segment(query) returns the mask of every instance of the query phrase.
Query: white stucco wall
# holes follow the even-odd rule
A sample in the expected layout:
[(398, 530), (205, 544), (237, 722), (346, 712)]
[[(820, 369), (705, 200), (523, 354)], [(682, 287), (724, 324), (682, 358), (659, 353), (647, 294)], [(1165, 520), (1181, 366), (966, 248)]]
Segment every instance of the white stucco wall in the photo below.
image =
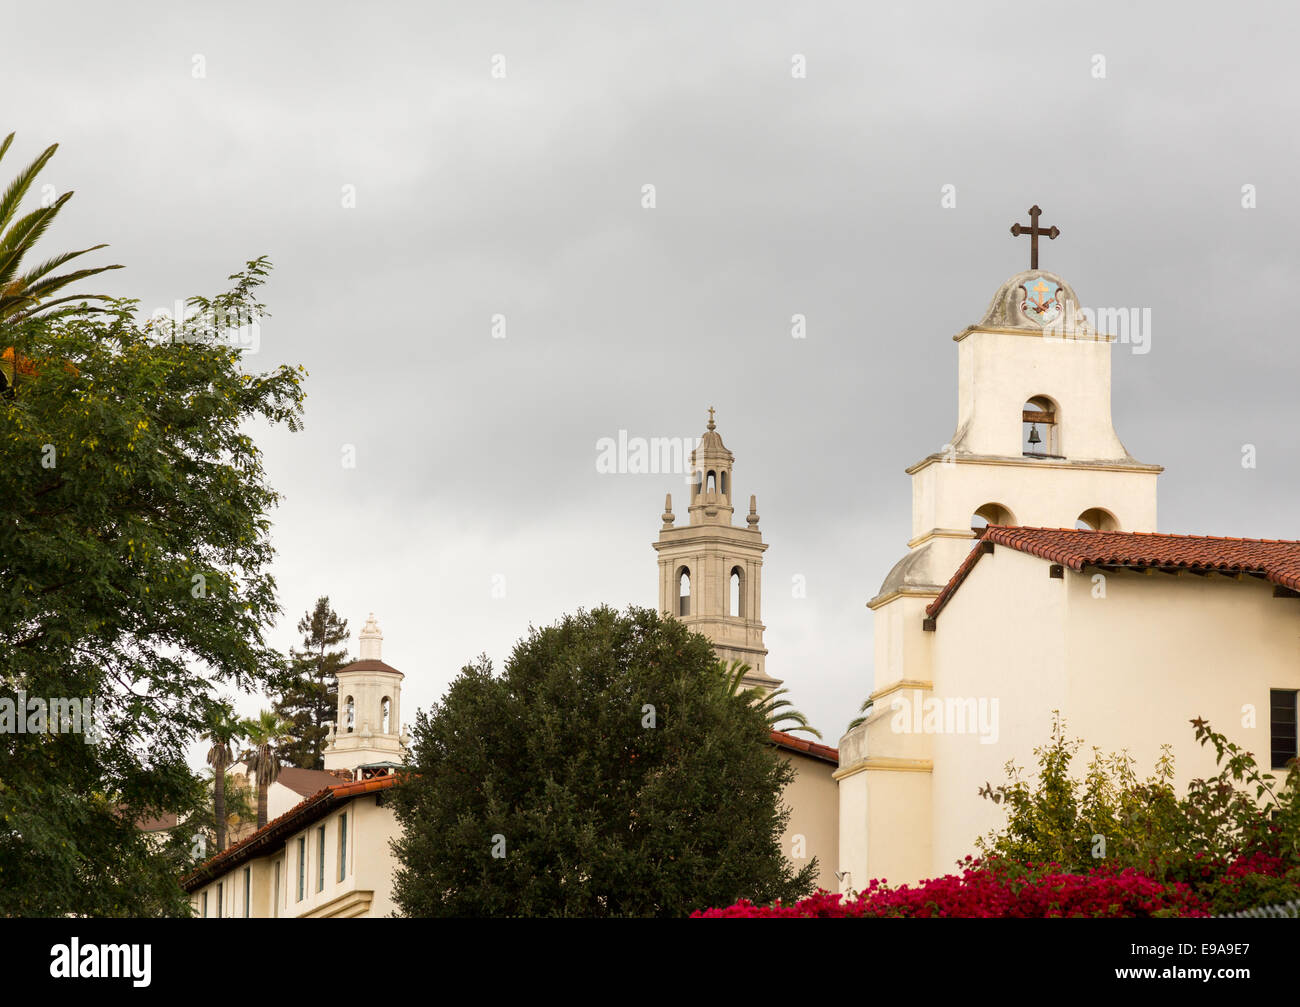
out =
[[(999, 807), (977, 795), (980, 787), (1005, 781), (1003, 766), (1010, 758), (1031, 771), (1035, 765), (1033, 748), (1049, 740), (1052, 709), (1062, 710), (1070, 736), (1085, 740), (1075, 767), (1083, 771), (1093, 745), (1108, 753), (1127, 748), (1142, 778), (1151, 772), (1163, 742), (1173, 745), (1180, 792), (1191, 778), (1215, 773), (1213, 752), (1196, 744), (1190, 720), (1200, 715), (1268, 763), (1270, 688), (1300, 689), (1300, 600), (1273, 598), (1271, 585), (1260, 580), (1121, 572), (1105, 575), (1105, 598), (1093, 597), (1094, 569), (1050, 579), (1048, 562), (1001, 546), (983, 558), (937, 619), (932, 660), (935, 696), (998, 699), (997, 743), (981, 744), (978, 734), (933, 734), (933, 873), (943, 873), (973, 848), (975, 837), (1005, 820)], [(1243, 708), (1254, 706), (1255, 727), (1243, 727)]]

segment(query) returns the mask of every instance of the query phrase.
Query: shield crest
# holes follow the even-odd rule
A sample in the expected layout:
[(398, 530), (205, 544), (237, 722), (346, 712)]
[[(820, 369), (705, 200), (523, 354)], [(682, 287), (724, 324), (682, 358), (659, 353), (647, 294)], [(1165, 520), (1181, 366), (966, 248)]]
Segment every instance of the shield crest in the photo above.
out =
[(1060, 284), (1044, 277), (1040, 276), (1019, 287), (1022, 296), (1020, 307), (1022, 314), (1037, 324), (1045, 326), (1057, 320), (1063, 312)]

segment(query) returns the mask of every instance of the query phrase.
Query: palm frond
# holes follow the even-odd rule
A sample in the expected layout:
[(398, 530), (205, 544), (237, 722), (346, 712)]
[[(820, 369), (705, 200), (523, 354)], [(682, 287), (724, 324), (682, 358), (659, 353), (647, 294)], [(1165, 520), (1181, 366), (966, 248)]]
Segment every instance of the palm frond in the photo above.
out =
[[(57, 150), (58, 144), (53, 144), (44, 151), (13, 180), (0, 197), (0, 230), (4, 230), (8, 225), (23, 197), (36, 177)], [(15, 135), (11, 132), (0, 149), (0, 157), (8, 149)]]

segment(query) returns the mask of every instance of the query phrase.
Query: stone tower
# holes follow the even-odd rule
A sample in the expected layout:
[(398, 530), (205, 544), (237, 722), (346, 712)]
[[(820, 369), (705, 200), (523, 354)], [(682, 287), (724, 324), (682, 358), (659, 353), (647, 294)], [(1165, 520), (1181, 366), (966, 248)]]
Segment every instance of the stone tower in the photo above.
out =
[(401, 763), (405, 757), (400, 716), (400, 696), (403, 673), (381, 661), (382, 635), (372, 612), (359, 635), (360, 659), (338, 670), (338, 696), (337, 721), (330, 725), (330, 732), (323, 755), (325, 770), (348, 769), (379, 763)]
[(751, 495), (745, 528), (732, 525), (734, 455), (723, 445), (710, 408), (707, 429), (691, 457), (691, 481), (688, 525), (675, 526), (671, 495), (667, 496), (659, 538), (654, 544), (659, 564), (659, 607), (661, 614), (675, 616), (693, 630), (712, 640), (717, 657), (723, 661), (742, 660), (752, 668), (743, 681), (745, 686), (775, 689), (781, 683), (767, 675), (761, 616), (761, 582), (762, 556), (767, 547), (759, 531), (755, 497)]

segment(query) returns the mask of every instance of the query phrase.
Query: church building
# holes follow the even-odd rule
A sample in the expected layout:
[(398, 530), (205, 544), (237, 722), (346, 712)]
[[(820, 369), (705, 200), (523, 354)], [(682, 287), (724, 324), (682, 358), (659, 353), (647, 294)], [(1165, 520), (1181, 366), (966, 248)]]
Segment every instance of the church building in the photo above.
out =
[(1031, 212), (1034, 247), (1030, 268), (1003, 282), (980, 321), (955, 335), (958, 363), (957, 425), (951, 441), (912, 466), (912, 533), (905, 552), (868, 605), (874, 616), (874, 684), (868, 716), (839, 742), (840, 888), (861, 890), (871, 878), (905, 883), (950, 872), (1006, 815), (980, 793), (1005, 782), (1008, 759), (1032, 773), (1035, 747), (1049, 741), (1054, 710), (1061, 712), (1071, 736), (1106, 753), (1128, 750), (1141, 777), (1152, 772), (1162, 744), (1172, 745), (1180, 793), (1190, 779), (1215, 773), (1213, 753), (1196, 743), (1190, 721), (1200, 716), (1276, 768), (1296, 754), (1297, 692), (1300, 688), (1300, 543), (1157, 533), (1156, 480), (1162, 468), (1133, 458), (1118, 438), (1111, 418), (1111, 337), (1094, 330), (1068, 282), (1036, 264), (1039, 229), (1037, 206)]

